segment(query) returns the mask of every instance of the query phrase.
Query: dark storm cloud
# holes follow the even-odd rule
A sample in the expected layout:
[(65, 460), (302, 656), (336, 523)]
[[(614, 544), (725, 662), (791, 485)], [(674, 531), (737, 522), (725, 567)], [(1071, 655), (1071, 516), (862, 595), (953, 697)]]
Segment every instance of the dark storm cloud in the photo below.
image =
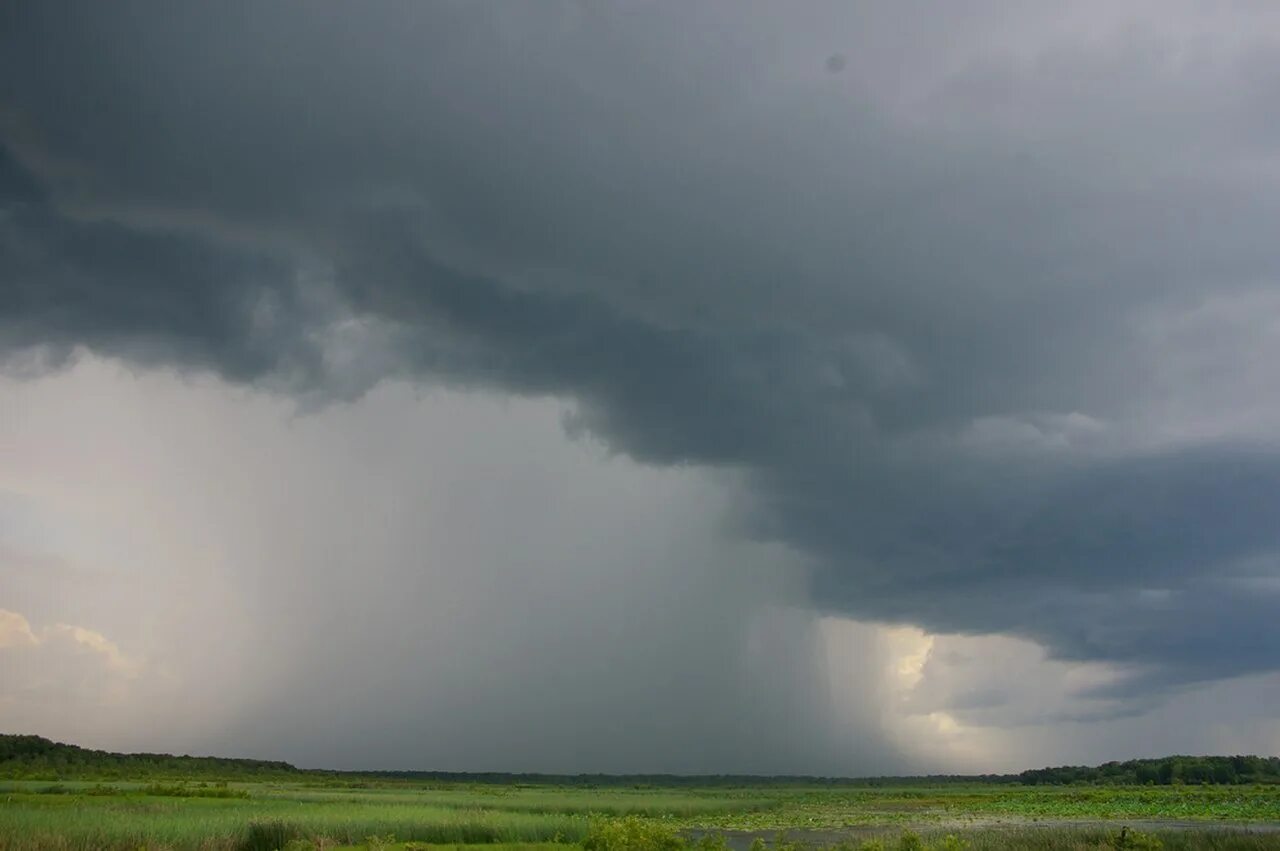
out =
[[(458, 5), (42, 4), (7, 8), (0, 62), (0, 100), (12, 159), (5, 161), (3, 341), (11, 353), (41, 344), (212, 369), (232, 379), (308, 387), (326, 381), (326, 332), (352, 318), (377, 331), (382, 359), (362, 375), (407, 374), (577, 400), (574, 424), (644, 462), (725, 464), (747, 470), (754, 487), (742, 514), (747, 533), (782, 540), (815, 556), (814, 603), (824, 609), (948, 630), (1026, 634), (1062, 658), (1113, 661), (1135, 672), (1113, 696), (1280, 667), (1280, 638), (1268, 626), (1279, 606), (1280, 452), (1269, 439), (1280, 413), (1273, 399), (1274, 316), (1277, 130), (1268, 107), (1280, 93), (1280, 32), (1266, 7), (1213, 18), (1196, 6), (1143, 20), (1101, 5), (1065, 19), (1054, 9), (878, 5)], [(301, 268), (323, 269), (323, 298), (299, 284)], [(272, 244), (251, 247), (227, 235), (248, 233)]]
[(83, 345), (144, 363), (216, 368), (232, 380), (255, 381), (274, 373), (314, 370), (316, 354), (302, 337), (308, 317), (291, 284), (292, 271), (286, 265), (265, 256), (222, 250), (205, 240), (179, 234), (146, 232), (109, 221), (77, 221), (57, 211), (42, 188), (6, 149), (0, 148), (0, 297), (0, 356), (37, 348), (42, 361), (63, 362), (75, 346)]

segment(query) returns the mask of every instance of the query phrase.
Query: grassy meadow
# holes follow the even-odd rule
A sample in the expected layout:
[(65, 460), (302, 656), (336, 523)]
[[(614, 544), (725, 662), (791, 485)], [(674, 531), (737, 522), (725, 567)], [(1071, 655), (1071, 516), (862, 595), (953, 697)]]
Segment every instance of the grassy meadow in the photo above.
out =
[(164, 782), (15, 780), (0, 782), (0, 851), (39, 849), (126, 851), (142, 849), (221, 849), (448, 848), (480, 846), (473, 851), (556, 850), (585, 845), (588, 851), (690, 851), (748, 847), (758, 840), (785, 851), (814, 847), (956, 851), (961, 848), (1261, 848), (1280, 848), (1280, 832), (1243, 833), (1242, 828), (1280, 825), (1280, 786), (1071, 787), (974, 784), (807, 788), (790, 786), (643, 788), (438, 783), (374, 779), (347, 786), (326, 782), (184, 782), (173, 779)]

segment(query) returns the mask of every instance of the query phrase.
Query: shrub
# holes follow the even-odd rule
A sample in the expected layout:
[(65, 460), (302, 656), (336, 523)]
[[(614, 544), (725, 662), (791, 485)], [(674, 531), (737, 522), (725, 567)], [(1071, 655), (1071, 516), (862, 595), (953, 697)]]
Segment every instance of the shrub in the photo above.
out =
[(629, 816), (625, 818), (593, 821), (583, 842), (584, 851), (684, 851), (686, 843), (673, 829), (660, 823), (635, 816)]
[(1118, 851), (1160, 851), (1163, 847), (1163, 842), (1156, 836), (1131, 829), (1126, 826), (1122, 828), (1120, 832), (1111, 837), (1109, 845)]
[(282, 821), (268, 821), (266, 822), (253, 822), (248, 826), (245, 837), (241, 844), (241, 851), (280, 851), (290, 844), (292, 840), (300, 838), (300, 832), (296, 826)]
[(174, 783), (152, 783), (140, 790), (143, 795), (166, 797), (194, 797), (232, 799), (246, 799), (251, 796), (247, 791), (229, 788), (225, 783), (214, 785), (204, 783), (198, 784)]
[(898, 842), (898, 851), (926, 851), (923, 841), (919, 835), (909, 830), (905, 830), (901, 835)]

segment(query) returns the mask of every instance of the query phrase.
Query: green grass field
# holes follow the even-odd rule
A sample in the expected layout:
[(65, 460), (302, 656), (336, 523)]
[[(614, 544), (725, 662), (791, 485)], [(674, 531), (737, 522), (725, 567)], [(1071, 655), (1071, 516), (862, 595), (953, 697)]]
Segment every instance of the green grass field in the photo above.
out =
[[(673, 851), (696, 836), (724, 834), (734, 846), (744, 848), (757, 836), (777, 845), (775, 833), (785, 830), (793, 843), (857, 849), (864, 841), (895, 849), (918, 834), (921, 848), (1115, 848), (1119, 829), (1129, 821), (1145, 833), (1157, 832), (1166, 848), (1280, 848), (1280, 832), (1246, 835), (1223, 831), (1220, 825), (1280, 823), (1280, 788), (1272, 786), (1066, 787), (991, 785), (949, 785), (894, 788), (598, 789), (546, 786), (454, 785), (389, 782), (369, 788), (338, 788), (300, 783), (123, 783), (12, 781), (0, 785), (0, 851), (36, 849), (127, 851), (142, 849), (245, 849), (356, 847), (405, 848), (404, 842), (446, 847), (478, 845), (485, 851), (512, 851), (517, 847), (549, 851), (582, 843), (592, 829), (611, 824), (647, 825), (677, 844), (669, 849), (649, 835), (595, 842), (595, 851)], [(1193, 823), (1217, 830), (1164, 831), (1162, 819)]]

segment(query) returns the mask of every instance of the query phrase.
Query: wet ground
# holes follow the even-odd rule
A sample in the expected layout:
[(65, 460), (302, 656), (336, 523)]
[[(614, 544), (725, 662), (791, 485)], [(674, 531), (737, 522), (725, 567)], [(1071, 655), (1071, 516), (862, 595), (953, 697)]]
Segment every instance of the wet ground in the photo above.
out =
[[(975, 818), (959, 820), (930, 821), (915, 824), (861, 825), (838, 829), (822, 829), (818, 830), (792, 829), (784, 831), (788, 839), (817, 847), (830, 846), (845, 840), (857, 841), (878, 836), (898, 836), (904, 829), (923, 834), (931, 834), (977, 830), (1098, 830), (1117, 831), (1126, 826), (1145, 832), (1172, 831), (1211, 831), (1280, 834), (1280, 822), (1249, 822), (1159, 819), (1102, 820), (1096, 819), (1050, 819)], [(709, 832), (723, 834), (729, 846), (736, 851), (745, 851), (758, 838), (771, 845), (779, 831), (718, 830), (714, 831), (688, 831), (692, 839)]]

